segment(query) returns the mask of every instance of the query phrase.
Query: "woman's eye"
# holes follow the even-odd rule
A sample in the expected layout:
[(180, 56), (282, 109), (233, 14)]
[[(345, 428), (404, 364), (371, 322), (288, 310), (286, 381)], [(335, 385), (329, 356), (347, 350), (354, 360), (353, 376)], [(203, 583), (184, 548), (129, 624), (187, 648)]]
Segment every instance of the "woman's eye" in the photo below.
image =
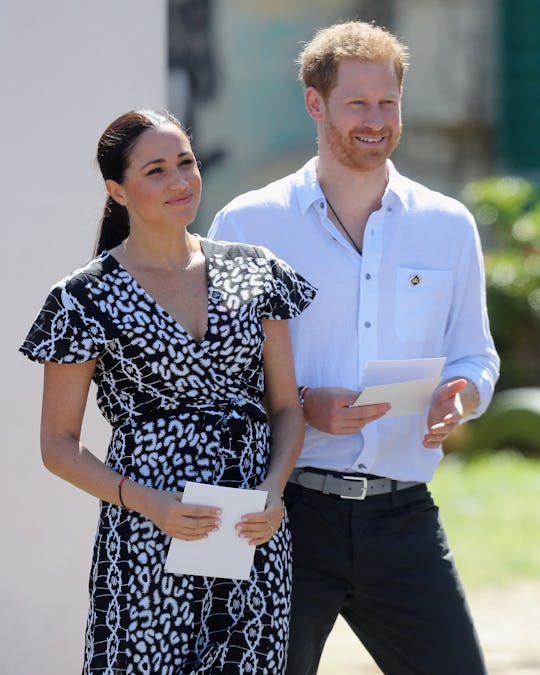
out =
[(149, 171), (147, 175), (151, 175), (160, 173), (162, 172), (162, 168), (160, 167), (155, 167)]

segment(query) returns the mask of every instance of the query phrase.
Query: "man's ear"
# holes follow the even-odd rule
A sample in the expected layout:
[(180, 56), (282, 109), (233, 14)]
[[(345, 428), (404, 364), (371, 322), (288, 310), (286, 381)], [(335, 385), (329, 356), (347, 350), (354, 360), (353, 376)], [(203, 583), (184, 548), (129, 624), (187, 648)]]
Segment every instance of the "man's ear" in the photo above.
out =
[(127, 202), (127, 198), (124, 190), (121, 184), (111, 179), (107, 179), (105, 182), (105, 186), (109, 195), (110, 195), (112, 199), (121, 205), (126, 206)]
[(315, 87), (308, 87), (305, 92), (305, 106), (310, 117), (316, 121), (320, 121), (322, 117), (322, 113), (325, 105), (324, 99)]

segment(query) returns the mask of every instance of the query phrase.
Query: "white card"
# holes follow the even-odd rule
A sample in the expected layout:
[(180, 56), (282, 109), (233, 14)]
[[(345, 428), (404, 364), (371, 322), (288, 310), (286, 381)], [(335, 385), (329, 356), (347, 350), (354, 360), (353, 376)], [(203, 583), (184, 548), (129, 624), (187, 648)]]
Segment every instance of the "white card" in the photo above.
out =
[(235, 527), (243, 515), (265, 510), (267, 491), (241, 489), (196, 483), (188, 481), (185, 486), (182, 501), (187, 504), (214, 506), (222, 509), (220, 529), (209, 534), (207, 538), (193, 541), (172, 538), (164, 570), (171, 573), (187, 574), (236, 579), (248, 579), (250, 572), (256, 547), (249, 544), (247, 539), (240, 538)]
[(423, 414), (431, 399), (433, 392), (439, 383), (441, 374), (445, 361), (445, 356), (436, 358), (400, 360), (372, 361), (367, 363), (361, 386), (361, 393), (352, 405), (356, 406), (387, 402), (392, 406), (385, 416), (399, 416)]

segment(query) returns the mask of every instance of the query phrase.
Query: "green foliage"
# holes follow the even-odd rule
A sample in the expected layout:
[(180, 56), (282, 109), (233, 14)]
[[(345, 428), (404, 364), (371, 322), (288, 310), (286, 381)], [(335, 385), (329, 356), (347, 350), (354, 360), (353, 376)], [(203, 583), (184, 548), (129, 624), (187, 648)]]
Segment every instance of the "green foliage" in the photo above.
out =
[(536, 509), (540, 499), (540, 461), (527, 459), (517, 454), (500, 452), (491, 456), (485, 455), (465, 464), (454, 456), (446, 457), (437, 471), (430, 488), (439, 507), (453, 553), (462, 578), (467, 587), (508, 584), (515, 581), (540, 578), (540, 546), (533, 544), (540, 540), (540, 526)]
[(516, 450), (527, 456), (540, 458), (540, 388), (531, 388), (507, 390), (497, 393), (486, 413), (482, 417), (468, 424), (469, 431), (465, 449), (471, 454), (493, 450)]
[(514, 449), (526, 455), (540, 457), (540, 189), (532, 182), (522, 178), (509, 176), (500, 178), (494, 177), (471, 182), (463, 189), (462, 198), (475, 216), (484, 246), (485, 256), (487, 299), (492, 333), (501, 359), (501, 374), (496, 393), (490, 408), (480, 419), (468, 422), (445, 442), (445, 452), (458, 450), (470, 458), (489, 450)]
[(444, 442), (444, 454), (460, 453), (462, 459), (471, 460), (478, 456), (495, 451), (508, 450), (517, 452), (526, 457), (540, 459), (540, 387), (524, 387), (496, 392), (488, 409), (480, 418), (472, 420), (456, 428)]
[(492, 332), (502, 363), (501, 375), (498, 390), (515, 387), (540, 386), (540, 350), (538, 346), (540, 331), (540, 192), (536, 185), (522, 178), (511, 177), (481, 179), (470, 183), (463, 190), (462, 197), (476, 218), (485, 249), (487, 296)]

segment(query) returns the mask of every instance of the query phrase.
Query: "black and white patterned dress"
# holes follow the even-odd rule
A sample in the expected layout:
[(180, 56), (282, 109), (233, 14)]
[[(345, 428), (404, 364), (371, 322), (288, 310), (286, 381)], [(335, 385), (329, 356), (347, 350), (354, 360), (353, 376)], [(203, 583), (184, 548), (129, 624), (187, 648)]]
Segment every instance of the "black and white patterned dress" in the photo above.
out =
[[(191, 337), (107, 251), (57, 284), (50, 293), (20, 350), (31, 359), (74, 364), (97, 358), (94, 379), (98, 387), (97, 404), (113, 428), (106, 463), (138, 483), (165, 490), (181, 490), (185, 480), (253, 489), (265, 478), (269, 456), (269, 428), (261, 400), (264, 388), (262, 352), (265, 337), (261, 319), (289, 319), (299, 314), (314, 298), (314, 287), (263, 248), (201, 239), (208, 279), (208, 327), (201, 342)], [(286, 520), (268, 544), (257, 547), (250, 580), (240, 581), (165, 573), (164, 566), (170, 538), (142, 515), (102, 502), (90, 577), (90, 605), (86, 636), (84, 674), (130, 673), (160, 675), (282, 673), (286, 658), (290, 586), (290, 538)]]

